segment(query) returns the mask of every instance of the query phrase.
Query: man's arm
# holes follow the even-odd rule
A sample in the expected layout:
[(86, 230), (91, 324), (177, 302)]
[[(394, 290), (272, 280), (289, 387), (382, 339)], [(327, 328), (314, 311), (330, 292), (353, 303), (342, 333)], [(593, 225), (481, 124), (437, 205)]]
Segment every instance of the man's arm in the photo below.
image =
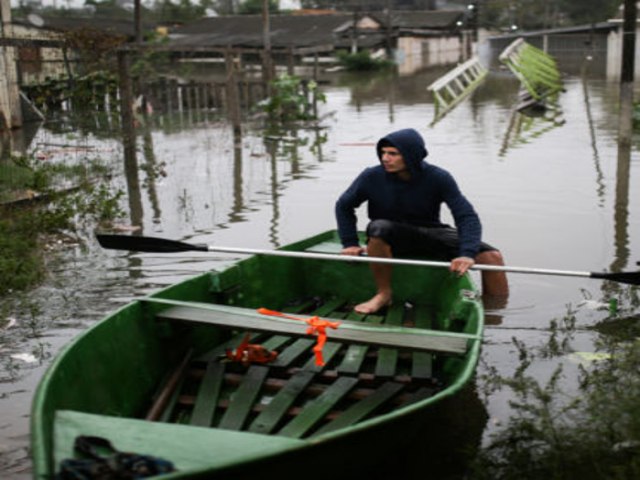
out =
[[(364, 172), (359, 175), (345, 192), (340, 196), (335, 205), (335, 213), (339, 236), (341, 240), (343, 247), (347, 250), (351, 247), (359, 248), (359, 240), (357, 232), (357, 219), (355, 213), (355, 209), (359, 207), (366, 199), (363, 186), (364, 182)], [(343, 253), (352, 254), (356, 250), (352, 250), (348, 253), (343, 250)]]
[(452, 176), (447, 173), (443, 178), (442, 186), (443, 198), (447, 206), (451, 211), (459, 237), (459, 254), (457, 271), (463, 268), (462, 274), (473, 264), (473, 260), (477, 254), (480, 246), (482, 231), (481, 223), (478, 215), (472, 205), (461, 192)]

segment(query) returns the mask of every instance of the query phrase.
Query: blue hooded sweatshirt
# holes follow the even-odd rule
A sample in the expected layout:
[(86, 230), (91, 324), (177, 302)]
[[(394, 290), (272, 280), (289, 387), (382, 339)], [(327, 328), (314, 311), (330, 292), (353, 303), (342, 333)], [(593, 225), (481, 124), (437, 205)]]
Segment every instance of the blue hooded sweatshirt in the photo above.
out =
[(400, 179), (397, 174), (386, 172), (382, 164), (365, 169), (339, 198), (335, 207), (339, 235), (344, 247), (359, 245), (357, 233), (355, 209), (366, 201), (370, 220), (384, 219), (419, 226), (436, 227), (445, 226), (440, 219), (441, 204), (445, 203), (452, 213), (459, 236), (459, 255), (474, 258), (478, 252), (481, 238), (481, 224), (478, 216), (470, 202), (463, 196), (451, 174), (439, 167), (429, 164), (424, 160), (428, 154), (423, 139), (415, 129), (404, 129), (391, 133), (379, 140), (376, 149), (381, 162), (383, 145), (390, 145), (398, 149), (402, 155), (410, 175), (409, 181)]

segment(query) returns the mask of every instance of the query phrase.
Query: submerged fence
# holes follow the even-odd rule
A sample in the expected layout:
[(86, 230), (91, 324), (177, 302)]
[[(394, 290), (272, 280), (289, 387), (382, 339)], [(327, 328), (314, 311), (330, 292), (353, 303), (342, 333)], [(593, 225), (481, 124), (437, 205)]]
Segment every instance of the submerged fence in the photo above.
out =
[[(120, 99), (120, 91), (117, 77), (102, 74), (88, 76), (71, 80), (67, 79), (51, 80), (39, 85), (23, 87), (23, 91), (36, 106), (46, 112), (58, 110), (67, 111), (78, 109), (88, 109), (107, 112), (118, 110)], [(134, 95), (134, 108), (141, 108), (143, 104), (155, 111), (170, 113), (176, 111), (218, 109), (225, 109), (229, 102), (226, 83), (220, 82), (186, 81), (168, 78), (161, 78), (155, 81), (147, 83), (137, 83)], [(262, 82), (255, 80), (242, 80), (238, 82), (238, 101), (242, 107), (250, 107), (266, 97), (266, 88)]]

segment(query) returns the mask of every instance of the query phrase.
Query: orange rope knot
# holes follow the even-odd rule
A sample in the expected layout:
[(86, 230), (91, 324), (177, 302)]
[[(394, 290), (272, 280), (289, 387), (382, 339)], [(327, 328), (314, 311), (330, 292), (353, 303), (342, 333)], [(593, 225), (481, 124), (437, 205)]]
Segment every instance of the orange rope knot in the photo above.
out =
[(275, 360), (278, 356), (278, 352), (269, 350), (261, 345), (248, 343), (250, 336), (248, 332), (235, 350), (227, 349), (226, 352), (226, 356), (228, 360), (241, 363), (245, 366), (247, 366), (252, 363), (259, 363), (261, 364), (268, 363)]
[(315, 363), (319, 366), (324, 366), (325, 363), (323, 358), (322, 351), (327, 339), (326, 328), (328, 327), (333, 329), (337, 329), (341, 322), (333, 322), (321, 319), (315, 316), (304, 321), (310, 326), (305, 333), (312, 335), (317, 335), (318, 339), (313, 349), (315, 356)]
[(316, 335), (318, 338), (313, 350), (315, 357), (315, 364), (319, 366), (324, 366), (325, 364), (322, 353), (323, 348), (327, 340), (326, 328), (338, 329), (340, 321), (328, 321), (316, 316), (306, 319), (296, 317), (264, 308), (259, 308), (258, 312), (265, 315), (277, 316), (296, 320), (303, 321), (309, 325), (306, 331), (307, 335)]

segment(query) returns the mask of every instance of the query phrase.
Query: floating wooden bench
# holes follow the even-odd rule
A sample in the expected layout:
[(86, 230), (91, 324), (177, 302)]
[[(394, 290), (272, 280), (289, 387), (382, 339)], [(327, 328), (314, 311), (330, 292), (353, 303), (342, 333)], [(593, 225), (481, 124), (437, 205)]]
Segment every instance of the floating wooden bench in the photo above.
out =
[(499, 56), (499, 60), (507, 66), (520, 81), (522, 85), (533, 99), (540, 101), (556, 94), (563, 90), (563, 81), (555, 60), (552, 56), (519, 38), (510, 44)]
[(484, 79), (488, 72), (486, 68), (482, 65), (477, 57), (473, 57), (451, 70), (428, 86), (427, 89), (432, 92), (434, 97), (435, 111), (434, 123), (442, 117), (456, 105), (469, 95), (480, 83)]
[[(453, 354), (465, 354), (469, 340), (476, 340), (477, 336), (468, 334), (370, 324), (342, 320), (339, 328), (328, 333), (329, 339), (334, 342), (343, 342), (386, 347)], [(267, 332), (292, 336), (316, 338), (306, 333), (307, 326), (304, 322), (278, 317), (273, 317), (262, 315), (251, 309), (208, 304), (184, 302), (161, 299), (148, 298), (140, 301), (145, 302), (165, 304), (170, 306), (157, 314), (158, 318), (211, 324), (225, 328)]]

